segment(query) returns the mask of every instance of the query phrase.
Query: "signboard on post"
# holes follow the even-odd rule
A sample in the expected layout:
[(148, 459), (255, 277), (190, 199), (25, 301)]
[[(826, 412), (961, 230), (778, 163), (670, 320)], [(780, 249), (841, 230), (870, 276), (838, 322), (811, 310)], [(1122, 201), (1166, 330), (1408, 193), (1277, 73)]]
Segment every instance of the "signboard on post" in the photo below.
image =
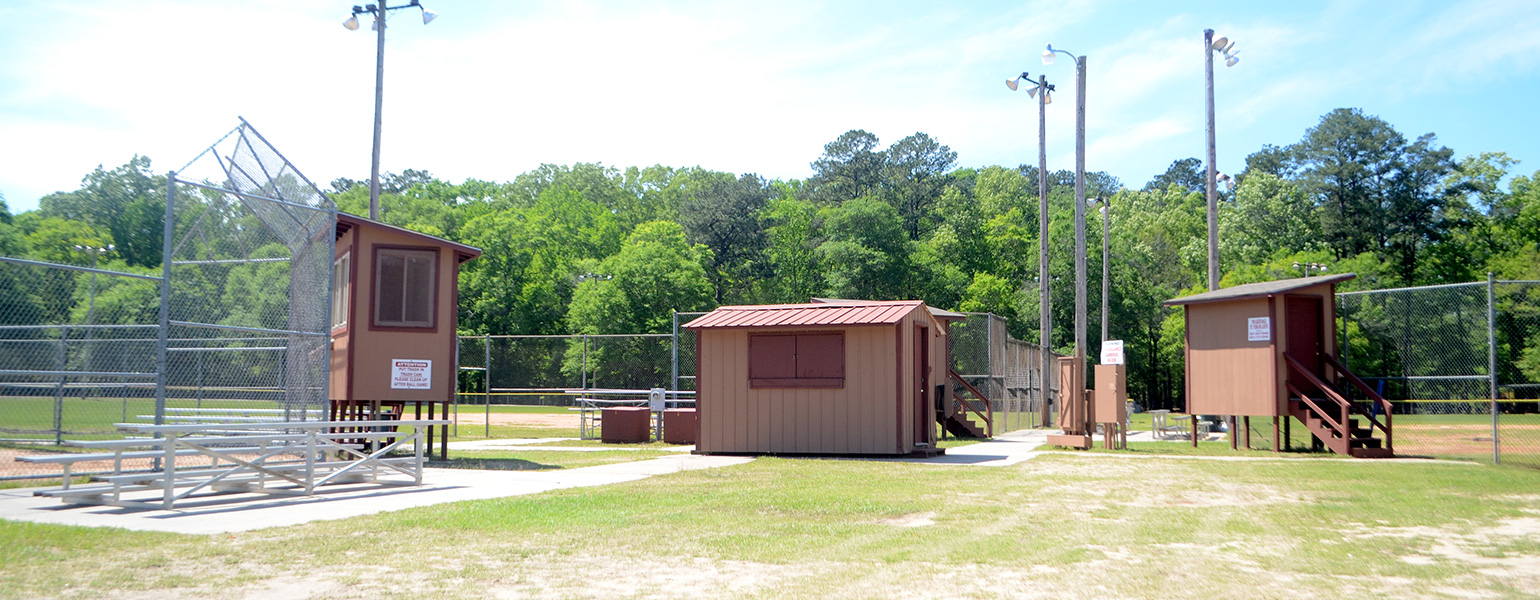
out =
[(1247, 341), (1271, 341), (1270, 317), (1254, 317), (1248, 319), (1248, 336)]
[(1120, 365), (1125, 364), (1124, 353), (1124, 342), (1121, 340), (1106, 340), (1102, 342), (1100, 357), (1100, 364), (1107, 365)]
[(432, 361), (425, 359), (392, 359), (390, 389), (431, 389), (432, 367)]

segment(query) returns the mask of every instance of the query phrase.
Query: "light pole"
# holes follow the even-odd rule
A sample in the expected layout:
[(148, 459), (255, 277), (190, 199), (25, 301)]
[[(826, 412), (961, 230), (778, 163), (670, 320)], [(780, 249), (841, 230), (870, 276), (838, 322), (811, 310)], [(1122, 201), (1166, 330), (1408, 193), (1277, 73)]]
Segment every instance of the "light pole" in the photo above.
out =
[(1207, 112), (1206, 116), (1207, 156), (1206, 185), (1208, 244), (1208, 282), (1210, 292), (1219, 289), (1220, 272), (1218, 258), (1218, 237), (1216, 179), (1217, 175), (1216, 165), (1215, 103), (1214, 98), (1213, 69), (1213, 54), (1216, 50), (1224, 53), (1227, 67), (1233, 66), (1240, 60), (1234, 48), (1235, 43), (1224, 37), (1214, 39), (1214, 30), (1204, 29)]
[[(1039, 156), (1038, 186), (1039, 190), (1039, 281), (1040, 303), (1041, 393), (1041, 416), (1042, 426), (1047, 427), (1051, 422), (1051, 411), (1047, 396), (1049, 375), (1052, 371), (1051, 338), (1052, 324), (1051, 315), (1048, 241), (1049, 233), (1046, 169), (1046, 105), (1051, 103), (1051, 93), (1055, 88), (1046, 82), (1046, 76), (1040, 74), (1037, 84), (1026, 91), (1030, 97), (1036, 98), (1038, 104), (1039, 128), (1038, 144)], [(1013, 91), (1018, 90), (1018, 81), (1030, 78), (1028, 72), (1022, 72), (1020, 76), (1007, 80), (1007, 86)]]
[(1083, 397), (1085, 370), (1086, 344), (1086, 302), (1085, 193), (1085, 115), (1086, 57), (1055, 49), (1049, 43), (1041, 55), (1044, 65), (1053, 65), (1057, 53), (1063, 53), (1076, 61), (1076, 153), (1075, 208), (1076, 261), (1075, 332), (1076, 386), (1074, 392), (1076, 398)]
[(379, 193), (380, 189), (379, 170), (381, 144), (384, 59), (386, 16), (387, 11), (416, 7), (422, 11), (422, 19), (425, 26), (438, 16), (434, 11), (422, 7), (418, 0), (410, 0), (409, 4), (392, 7), (386, 5), (383, 1), (378, 5), (353, 6), (351, 15), (342, 25), (349, 30), (355, 30), (359, 27), (358, 14), (369, 13), (374, 17), (373, 28), (377, 34), (377, 55), (372, 154), (370, 188), (370, 220), (379, 220)]

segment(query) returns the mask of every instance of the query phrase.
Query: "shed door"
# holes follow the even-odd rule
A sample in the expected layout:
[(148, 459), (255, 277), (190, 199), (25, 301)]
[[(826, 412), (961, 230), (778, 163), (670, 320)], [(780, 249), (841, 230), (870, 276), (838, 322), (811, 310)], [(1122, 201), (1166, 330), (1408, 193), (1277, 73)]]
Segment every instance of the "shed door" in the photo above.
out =
[[(1320, 354), (1322, 350), (1322, 299), (1316, 296), (1289, 295), (1285, 297), (1287, 355), (1298, 361), (1318, 377), (1322, 375)], [(1289, 381), (1303, 392), (1311, 393), (1316, 387), (1299, 377), (1291, 368), (1289, 372)]]
[(913, 423), (914, 431), (914, 443), (931, 442), (926, 432), (932, 429), (929, 406), (931, 361), (930, 356), (930, 341), (929, 328), (916, 325), (914, 349), (915, 355), (915, 382)]

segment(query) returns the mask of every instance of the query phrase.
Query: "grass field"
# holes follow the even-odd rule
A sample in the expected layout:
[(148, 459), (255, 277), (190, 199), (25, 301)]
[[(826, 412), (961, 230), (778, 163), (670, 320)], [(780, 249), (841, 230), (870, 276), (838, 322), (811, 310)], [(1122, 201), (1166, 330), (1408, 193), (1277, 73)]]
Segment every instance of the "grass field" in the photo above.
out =
[(517, 498), (477, 501), (234, 535), (190, 536), (0, 522), (0, 597), (491, 598), (1292, 598), (1322, 595), (1374, 598), (1526, 598), (1540, 593), (1540, 472), (1478, 465), (1293, 459), (1238, 461), (1082, 454), (1049, 454), (1008, 468), (954, 467), (885, 462), (760, 459), (742, 466), (681, 473), (603, 487), (564, 490)]

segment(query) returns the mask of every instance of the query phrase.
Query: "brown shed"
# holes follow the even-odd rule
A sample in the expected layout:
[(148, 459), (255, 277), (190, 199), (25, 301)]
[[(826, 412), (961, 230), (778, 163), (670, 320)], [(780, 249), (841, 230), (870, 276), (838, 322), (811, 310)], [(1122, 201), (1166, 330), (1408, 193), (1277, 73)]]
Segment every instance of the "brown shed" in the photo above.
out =
[(949, 366), (946, 318), (935, 315), (920, 301), (836, 301), (802, 304), (721, 307), (683, 326), (697, 332), (697, 405), (699, 420), (697, 451), (707, 453), (840, 454), (908, 454), (935, 447), (935, 394), (946, 383)]
[(419, 415), (426, 404), (430, 416), (436, 413), (435, 404), (446, 411), (456, 389), (457, 281), (459, 265), (480, 255), (480, 249), (347, 214), (337, 216), (332, 308), (330, 393), (333, 419), (400, 416), (409, 403)]
[[(1166, 305), (1181, 306), (1185, 309), (1186, 337), (1185, 362), (1187, 409), (1189, 413), (1247, 417), (1273, 417), (1275, 433), (1281, 418), (1296, 417), (1326, 445), (1339, 453), (1366, 456), (1389, 454), (1389, 405), (1336, 359), (1335, 284), (1356, 277), (1351, 273), (1246, 284), (1167, 301)], [(1346, 398), (1343, 385), (1352, 385), (1379, 409), (1366, 411)], [(1376, 430), (1384, 434), (1384, 443), (1373, 437)]]

